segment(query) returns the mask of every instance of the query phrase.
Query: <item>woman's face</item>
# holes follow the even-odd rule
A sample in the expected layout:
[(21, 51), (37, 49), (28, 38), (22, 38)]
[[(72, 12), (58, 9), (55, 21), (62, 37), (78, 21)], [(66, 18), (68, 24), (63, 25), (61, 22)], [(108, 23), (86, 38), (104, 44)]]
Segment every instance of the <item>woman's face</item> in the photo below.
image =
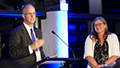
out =
[(102, 33), (103, 34), (104, 33), (106, 28), (107, 28), (107, 24), (102, 24), (104, 23), (100, 20), (96, 20), (94, 23), (94, 27), (95, 31), (99, 34)]

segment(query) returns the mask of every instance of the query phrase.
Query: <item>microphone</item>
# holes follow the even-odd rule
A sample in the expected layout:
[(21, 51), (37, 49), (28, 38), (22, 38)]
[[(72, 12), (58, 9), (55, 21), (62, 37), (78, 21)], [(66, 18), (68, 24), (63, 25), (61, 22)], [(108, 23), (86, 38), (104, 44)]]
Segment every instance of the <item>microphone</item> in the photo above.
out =
[(72, 51), (72, 47), (71, 49), (61, 38), (62, 37), (59, 37), (54, 31), (50, 31), (57, 36), (66, 46), (68, 46), (68, 47), (72, 52), (74, 58), (76, 58), (73, 50)]

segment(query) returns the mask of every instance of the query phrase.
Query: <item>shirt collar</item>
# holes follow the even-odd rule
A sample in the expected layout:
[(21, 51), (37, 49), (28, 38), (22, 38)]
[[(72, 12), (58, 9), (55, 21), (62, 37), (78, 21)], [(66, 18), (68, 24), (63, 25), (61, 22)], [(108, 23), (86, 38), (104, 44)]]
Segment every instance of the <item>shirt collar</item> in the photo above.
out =
[[(29, 29), (30, 31), (31, 27), (29, 26), (28, 26), (24, 21), (23, 23), (28, 31)], [(33, 27), (31, 28), (33, 29)]]

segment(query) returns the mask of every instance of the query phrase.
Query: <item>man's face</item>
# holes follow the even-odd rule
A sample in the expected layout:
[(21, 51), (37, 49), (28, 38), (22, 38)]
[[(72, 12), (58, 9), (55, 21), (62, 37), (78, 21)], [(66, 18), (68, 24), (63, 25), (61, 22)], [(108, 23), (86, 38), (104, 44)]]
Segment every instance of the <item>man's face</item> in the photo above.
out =
[(28, 6), (24, 8), (24, 13), (22, 15), (23, 18), (25, 23), (29, 25), (30, 26), (32, 26), (34, 24), (36, 17), (36, 15), (35, 8), (31, 6)]

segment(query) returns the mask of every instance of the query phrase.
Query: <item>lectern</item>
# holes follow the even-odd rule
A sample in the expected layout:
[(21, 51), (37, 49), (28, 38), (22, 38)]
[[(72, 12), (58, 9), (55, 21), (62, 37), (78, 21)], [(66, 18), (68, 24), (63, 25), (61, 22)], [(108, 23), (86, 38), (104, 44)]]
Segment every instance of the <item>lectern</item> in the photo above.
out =
[[(36, 63), (35, 65), (39, 65), (40, 67), (41, 68), (53, 68), (53, 67), (47, 66), (51, 64), (50, 63), (46, 65), (45, 63), (44, 65), (44, 62), (51, 61), (58, 61), (61, 62), (62, 60), (64, 65), (62, 66), (57, 67), (58, 68), (72, 68), (71, 65), (72, 64), (76, 62), (82, 60), (79, 58), (46, 58)], [(55, 64), (53, 63), (52, 63), (53, 65)], [(55, 67), (54, 68), (57, 68)]]

